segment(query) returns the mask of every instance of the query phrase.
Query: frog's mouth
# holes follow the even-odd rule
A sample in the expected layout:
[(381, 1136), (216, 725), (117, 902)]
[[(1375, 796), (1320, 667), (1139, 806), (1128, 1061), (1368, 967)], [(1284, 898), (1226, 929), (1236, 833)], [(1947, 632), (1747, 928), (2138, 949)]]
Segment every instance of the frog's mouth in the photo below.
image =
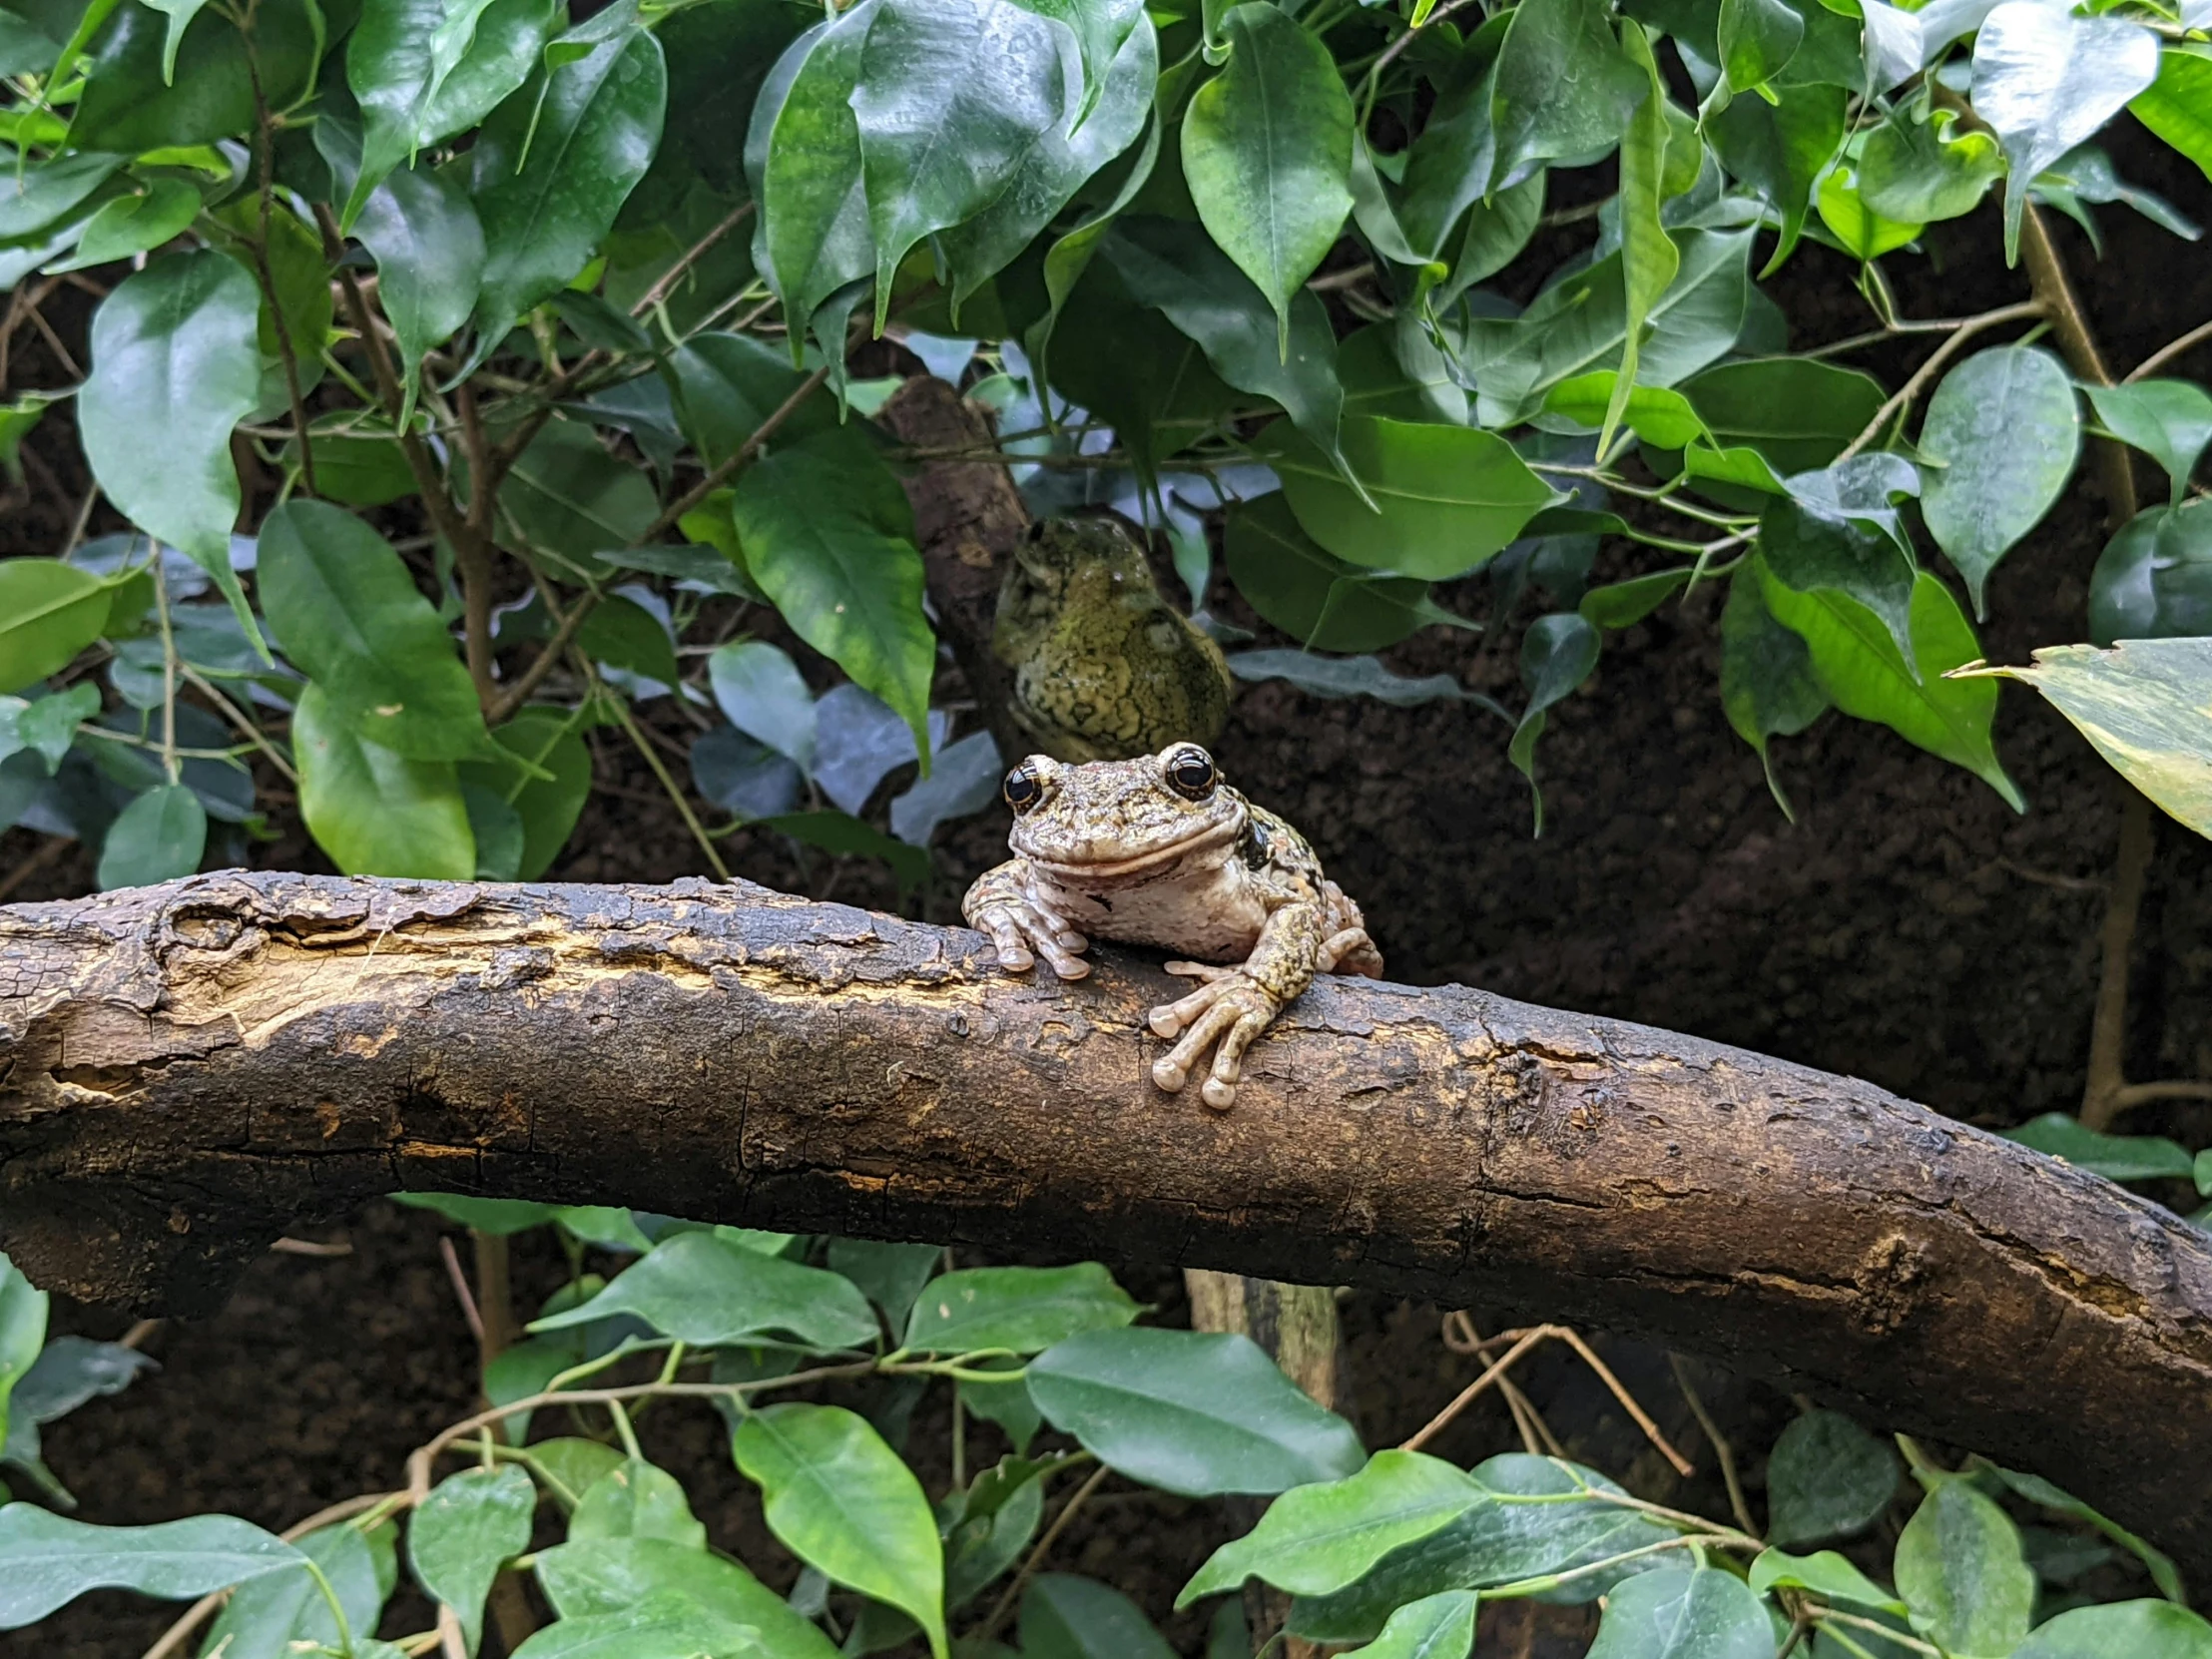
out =
[(1048, 875), (1073, 882), (1128, 881), (1149, 875), (1200, 852), (1235, 843), (1243, 829), (1241, 814), (1206, 825), (1195, 832), (1132, 856), (1110, 860), (1066, 861), (1035, 852), (1028, 853), (1031, 861)]

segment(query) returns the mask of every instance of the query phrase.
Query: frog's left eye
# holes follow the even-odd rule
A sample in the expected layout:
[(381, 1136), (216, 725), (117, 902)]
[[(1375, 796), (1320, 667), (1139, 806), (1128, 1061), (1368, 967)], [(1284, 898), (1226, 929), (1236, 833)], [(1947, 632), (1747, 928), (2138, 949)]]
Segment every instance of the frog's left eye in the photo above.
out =
[(1012, 769), (1007, 775), (1002, 786), (1002, 796), (1009, 807), (1018, 815), (1034, 808), (1043, 798), (1044, 792), (1043, 784), (1032, 769), (1026, 763)]
[(1194, 745), (1184, 745), (1167, 758), (1165, 773), (1168, 783), (1177, 793), (1194, 802), (1206, 799), (1214, 790), (1219, 780), (1215, 764), (1205, 750)]

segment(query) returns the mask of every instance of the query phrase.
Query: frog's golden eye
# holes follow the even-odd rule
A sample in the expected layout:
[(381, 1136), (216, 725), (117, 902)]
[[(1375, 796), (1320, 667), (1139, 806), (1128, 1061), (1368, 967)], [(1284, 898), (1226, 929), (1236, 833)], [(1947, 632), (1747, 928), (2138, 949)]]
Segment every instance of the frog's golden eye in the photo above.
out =
[(1002, 786), (1002, 796), (1009, 808), (1017, 814), (1026, 813), (1040, 803), (1045, 793), (1043, 784), (1027, 763), (1014, 767), (1007, 775)]
[(1167, 782), (1177, 793), (1194, 802), (1203, 800), (1212, 794), (1218, 782), (1218, 773), (1213, 761), (1206, 751), (1194, 745), (1184, 745), (1167, 757), (1165, 772)]

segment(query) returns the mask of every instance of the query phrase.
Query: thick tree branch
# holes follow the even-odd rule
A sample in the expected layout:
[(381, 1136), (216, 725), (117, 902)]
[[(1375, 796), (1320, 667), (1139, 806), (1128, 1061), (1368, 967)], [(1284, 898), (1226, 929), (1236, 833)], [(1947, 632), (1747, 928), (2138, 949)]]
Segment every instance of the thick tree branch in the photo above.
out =
[(1324, 979), (1253, 1052), (1233, 1112), (1155, 1090), (1143, 1013), (1170, 985), (1154, 966), (1108, 949), (1091, 979), (1067, 987), (1001, 975), (979, 935), (704, 880), (653, 888), (388, 882), (232, 871), (78, 900), (0, 908), (0, 1243), (38, 1283), (83, 1298), (177, 1311), (210, 1306), (239, 1266), (276, 1236), (401, 1186), (622, 1205), (751, 1225), (1143, 1259), (1505, 1308), (1636, 1333), (1805, 1388), (1881, 1424), (1936, 1436), (2053, 1478), (2200, 1569), (2212, 1569), (2212, 1516), (2200, 1499), (2212, 1438), (2212, 1240), (2147, 1200), (1863, 1084), (1648, 1028), (1513, 1003), (1478, 991)]

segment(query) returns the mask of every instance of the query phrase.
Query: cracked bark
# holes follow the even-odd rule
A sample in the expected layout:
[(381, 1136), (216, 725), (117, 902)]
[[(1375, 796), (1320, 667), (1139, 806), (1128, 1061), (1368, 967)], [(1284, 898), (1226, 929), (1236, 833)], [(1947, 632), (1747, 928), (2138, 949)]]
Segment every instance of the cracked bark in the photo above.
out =
[(1514, 1003), (1479, 991), (1324, 978), (1254, 1050), (1231, 1113), (1153, 1088), (1143, 1012), (1171, 987), (1154, 963), (1104, 949), (1094, 977), (1068, 986), (1001, 976), (979, 935), (704, 880), (660, 888), (439, 884), (229, 872), (78, 900), (0, 908), (0, 1245), (40, 1284), (85, 1299), (181, 1313), (212, 1306), (241, 1265), (276, 1236), (402, 1186), (626, 1206), (755, 1226), (1153, 1261), (1508, 1309), (1632, 1333), (1801, 1388), (1877, 1424), (1920, 1432), (2047, 1475), (2208, 1575), (2212, 1516), (2200, 1500), (2212, 1448), (2212, 1240), (2146, 1200), (1858, 1082), (1649, 1028)]

